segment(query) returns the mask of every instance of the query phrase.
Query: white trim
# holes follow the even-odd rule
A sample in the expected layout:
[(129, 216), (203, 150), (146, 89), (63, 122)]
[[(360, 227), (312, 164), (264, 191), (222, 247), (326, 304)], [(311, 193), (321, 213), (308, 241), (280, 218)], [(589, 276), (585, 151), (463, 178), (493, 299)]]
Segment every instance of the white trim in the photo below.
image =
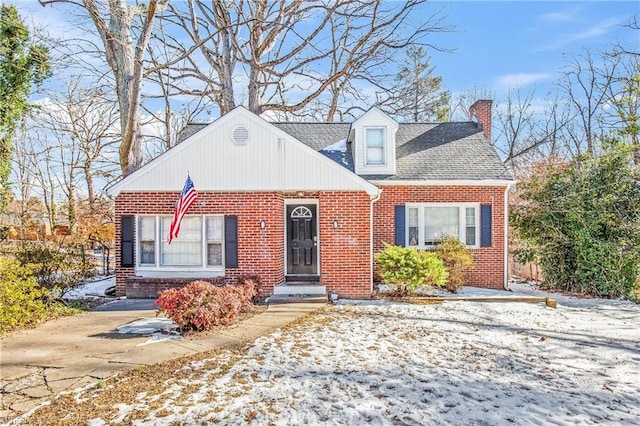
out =
[[(312, 204), (316, 206), (316, 228), (315, 232), (316, 240), (316, 251), (317, 255), (315, 275), (320, 275), (321, 255), (321, 246), (320, 225), (320, 216), (319, 201), (318, 199), (298, 198), (290, 198), (285, 199), (284, 218), (284, 246), (283, 244), (284, 252), (284, 276), (288, 275), (288, 222), (287, 207), (288, 205), (305, 204)], [(302, 275), (308, 275), (307, 273)]]
[(508, 195), (509, 187), (504, 192), (504, 204), (503, 208), (504, 224), (504, 228), (503, 230), (504, 234), (503, 238), (504, 242), (504, 287), (506, 290), (510, 290), (509, 283), (509, 276), (508, 245)]
[(380, 193), (377, 197), (371, 198), (370, 203), (370, 253), (370, 291), (373, 295), (373, 287), (374, 265), (374, 243), (373, 239), (374, 219), (374, 208), (373, 204), (382, 198)]
[[(433, 245), (420, 244), (421, 241), (424, 242), (425, 236), (424, 234), (425, 230), (424, 208), (454, 207), (458, 208), (458, 238), (468, 249), (480, 249), (481, 245), (480, 241), (481, 237), (481, 220), (480, 209), (481, 203), (477, 202), (465, 203), (405, 203), (405, 247), (414, 247), (424, 249), (429, 248), (433, 248)], [(409, 245), (409, 231), (408, 210), (412, 208), (418, 209), (418, 245)], [(466, 244), (466, 208), (474, 208), (475, 212), (475, 244), (471, 245)]]
[(369, 180), (369, 182), (377, 186), (503, 186), (510, 187), (517, 181), (513, 180), (502, 180), (489, 179), (485, 180), (396, 180)]

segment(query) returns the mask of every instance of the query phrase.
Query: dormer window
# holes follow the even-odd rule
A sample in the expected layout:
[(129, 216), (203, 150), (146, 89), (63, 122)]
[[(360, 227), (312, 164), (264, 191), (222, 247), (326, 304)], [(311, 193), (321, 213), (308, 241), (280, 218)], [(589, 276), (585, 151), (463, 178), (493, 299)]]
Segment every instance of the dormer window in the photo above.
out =
[(365, 144), (366, 148), (365, 159), (366, 165), (386, 165), (386, 155), (385, 148), (386, 132), (384, 127), (370, 127), (365, 129)]
[(398, 123), (377, 108), (372, 108), (353, 123), (350, 132), (350, 141), (353, 143), (352, 147), (354, 156), (354, 167), (356, 174), (363, 176), (371, 176), (394, 175), (396, 171), (396, 147), (395, 136), (398, 129)]

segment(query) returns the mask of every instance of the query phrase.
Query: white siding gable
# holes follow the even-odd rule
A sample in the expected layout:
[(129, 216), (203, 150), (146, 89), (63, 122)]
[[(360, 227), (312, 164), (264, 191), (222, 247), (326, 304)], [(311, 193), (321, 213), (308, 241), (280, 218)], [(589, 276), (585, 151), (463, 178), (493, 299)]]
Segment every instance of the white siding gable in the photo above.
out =
[[(355, 173), (359, 175), (392, 175), (396, 173), (396, 145), (395, 140), (398, 123), (377, 108), (372, 108), (352, 124), (353, 138), (353, 146)], [(378, 137), (382, 134), (384, 146), (381, 152), (369, 153), (369, 159), (367, 156), (367, 133), (371, 139), (372, 136)]]
[(108, 194), (115, 195), (123, 191), (180, 191), (189, 172), (197, 191), (273, 191), (364, 190), (372, 196), (379, 194), (378, 188), (242, 107), (238, 107), (111, 187)]

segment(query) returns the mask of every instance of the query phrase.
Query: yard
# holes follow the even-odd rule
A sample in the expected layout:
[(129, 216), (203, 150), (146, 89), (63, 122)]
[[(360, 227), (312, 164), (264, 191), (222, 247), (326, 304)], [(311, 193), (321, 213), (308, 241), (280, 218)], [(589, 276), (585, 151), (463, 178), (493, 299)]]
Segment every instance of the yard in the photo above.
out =
[(88, 423), (93, 426), (113, 423), (154, 424), (197, 424), (206, 423), (243, 424), (487, 424), (640, 424), (640, 306), (631, 303), (574, 299), (553, 309), (542, 304), (453, 302), (420, 306), (388, 302), (340, 302), (242, 348), (232, 348), (192, 359), (189, 363), (170, 363), (155, 369), (138, 371), (62, 398), (32, 415), (25, 423)]

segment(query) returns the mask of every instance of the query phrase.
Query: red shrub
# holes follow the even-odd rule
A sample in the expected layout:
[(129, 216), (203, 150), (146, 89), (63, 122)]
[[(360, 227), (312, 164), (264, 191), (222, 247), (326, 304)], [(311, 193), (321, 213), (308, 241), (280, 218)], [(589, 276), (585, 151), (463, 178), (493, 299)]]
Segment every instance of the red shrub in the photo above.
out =
[(159, 306), (159, 313), (163, 313), (181, 327), (182, 330), (189, 330), (202, 331), (210, 329), (215, 326), (228, 324), (240, 314), (252, 307), (252, 299), (256, 293), (254, 280), (239, 281), (238, 285), (217, 286), (204, 281), (194, 281), (180, 289), (171, 289), (160, 292), (158, 299), (154, 302), (154, 306)]

